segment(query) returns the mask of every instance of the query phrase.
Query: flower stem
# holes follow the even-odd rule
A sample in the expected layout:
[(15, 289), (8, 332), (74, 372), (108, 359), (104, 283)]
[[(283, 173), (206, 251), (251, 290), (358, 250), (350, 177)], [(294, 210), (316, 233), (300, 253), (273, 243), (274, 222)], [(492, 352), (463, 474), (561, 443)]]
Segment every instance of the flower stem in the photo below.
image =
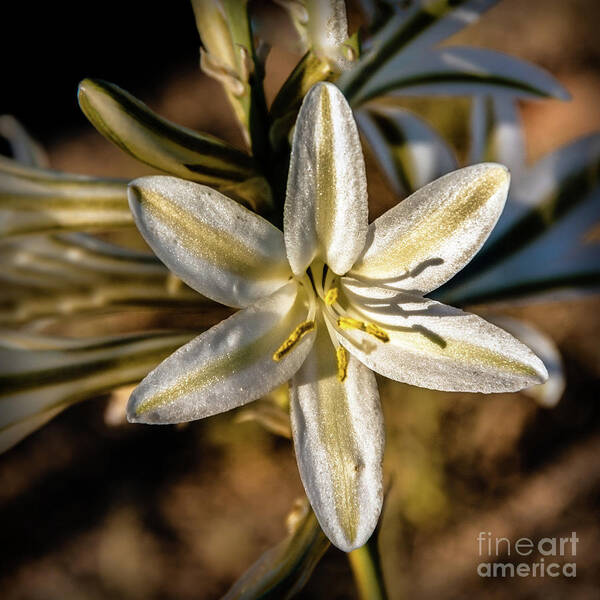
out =
[(348, 557), (358, 591), (360, 600), (387, 600), (387, 595), (377, 547), (377, 540), (375, 534), (366, 544), (349, 553)]

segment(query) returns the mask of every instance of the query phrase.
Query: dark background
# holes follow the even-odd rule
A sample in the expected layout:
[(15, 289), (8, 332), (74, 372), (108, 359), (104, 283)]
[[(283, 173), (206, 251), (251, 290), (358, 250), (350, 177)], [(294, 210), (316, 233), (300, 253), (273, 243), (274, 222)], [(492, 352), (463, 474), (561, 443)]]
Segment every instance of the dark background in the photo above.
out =
[(40, 141), (47, 142), (85, 125), (87, 121), (79, 111), (76, 98), (78, 82), (87, 77), (105, 79), (125, 87), (133, 93), (143, 95), (150, 93), (158, 87), (175, 64), (197, 64), (199, 55), (199, 40), (190, 3), (183, 0), (158, 3), (123, 0), (103, 0), (99, 2), (66, 3), (62, 2), (2, 2), (1, 14), (0, 55), (2, 59), (2, 81), (0, 97), (0, 114), (8, 113), (18, 117)]

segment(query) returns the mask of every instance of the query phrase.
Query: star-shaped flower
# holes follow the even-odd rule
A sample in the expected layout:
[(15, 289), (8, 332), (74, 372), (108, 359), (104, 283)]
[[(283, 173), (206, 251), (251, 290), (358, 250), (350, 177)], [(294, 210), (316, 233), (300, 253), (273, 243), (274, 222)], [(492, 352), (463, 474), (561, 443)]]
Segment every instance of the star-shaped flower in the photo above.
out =
[(374, 371), (397, 381), (448, 391), (501, 392), (518, 390), (547, 378), (545, 366), (529, 349), (507, 333), (480, 318), (422, 297), (457, 273), (481, 247), (502, 211), (510, 181), (507, 168), (496, 164), (482, 164), (456, 171), (421, 189), (369, 225), (365, 169), (360, 143), (352, 112), (340, 91), (333, 84), (319, 83), (311, 89), (300, 110), (294, 135), (284, 212), (284, 232), (214, 189), (172, 177), (144, 177), (130, 184), (130, 204), (139, 230), (165, 264), (200, 294), (241, 310), (188, 343), (152, 371), (133, 392), (128, 409), (130, 421), (153, 423), (174, 423), (207, 417), (250, 402), (289, 380), (293, 436), (300, 473), (309, 499), (327, 537), (342, 550), (349, 551), (365, 543), (377, 524), (382, 502), (383, 421)]

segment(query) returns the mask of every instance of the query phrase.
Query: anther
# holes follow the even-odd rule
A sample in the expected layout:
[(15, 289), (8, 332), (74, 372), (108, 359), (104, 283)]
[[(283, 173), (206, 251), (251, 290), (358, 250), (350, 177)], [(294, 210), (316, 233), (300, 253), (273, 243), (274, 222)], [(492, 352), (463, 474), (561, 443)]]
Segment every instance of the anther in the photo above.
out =
[(332, 287), (327, 293), (325, 296), (324, 300), (326, 305), (330, 306), (334, 304), (337, 300), (338, 296), (338, 288), (336, 287)]
[(340, 346), (336, 349), (337, 369), (337, 377), (340, 382), (342, 382), (346, 379), (347, 375), (348, 359), (348, 354), (344, 347)]
[(349, 317), (338, 317), (338, 326), (342, 329), (356, 329), (368, 333), (383, 342), (389, 342), (390, 340), (388, 333), (376, 324), (362, 321)]
[(366, 326), (365, 331), (371, 335), (386, 343), (390, 341), (389, 334), (380, 327), (375, 324), (371, 323), (367, 323)]
[(278, 363), (298, 342), (305, 334), (311, 331), (315, 328), (315, 321), (306, 321), (299, 324), (273, 355), (272, 359)]

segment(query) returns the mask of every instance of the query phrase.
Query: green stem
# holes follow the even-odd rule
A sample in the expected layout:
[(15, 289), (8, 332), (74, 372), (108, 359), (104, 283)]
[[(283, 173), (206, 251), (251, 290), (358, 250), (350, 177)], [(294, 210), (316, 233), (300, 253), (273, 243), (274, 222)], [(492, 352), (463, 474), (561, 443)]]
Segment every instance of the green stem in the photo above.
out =
[(348, 558), (354, 577), (358, 591), (360, 600), (387, 600), (387, 594), (378, 552), (376, 536), (374, 536), (366, 544), (348, 554)]

